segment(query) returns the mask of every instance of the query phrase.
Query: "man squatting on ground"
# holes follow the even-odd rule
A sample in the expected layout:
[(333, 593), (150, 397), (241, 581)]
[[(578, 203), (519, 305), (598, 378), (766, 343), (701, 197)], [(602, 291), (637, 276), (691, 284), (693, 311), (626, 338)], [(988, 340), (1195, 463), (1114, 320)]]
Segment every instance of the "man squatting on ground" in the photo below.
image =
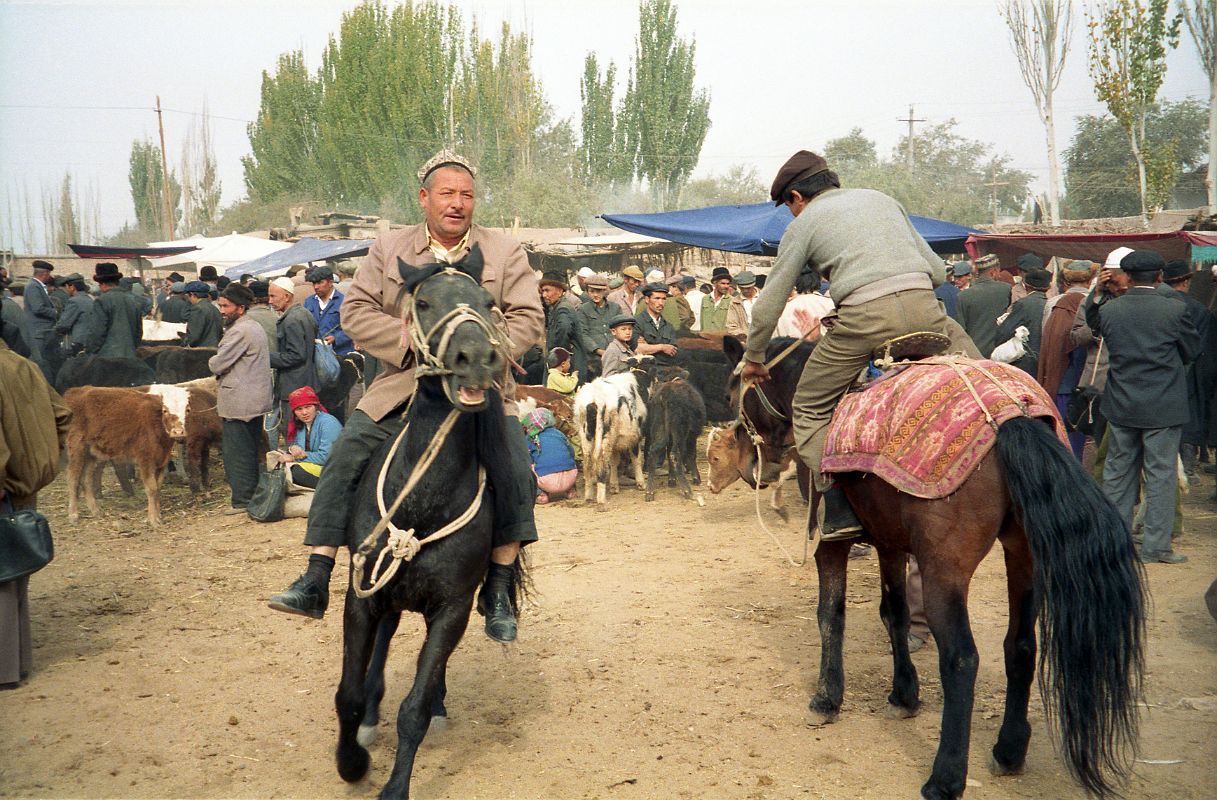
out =
[[(460, 156), (444, 150), (419, 169), (419, 199), (426, 221), (377, 239), (341, 307), (342, 330), (384, 366), (343, 428), (318, 483), (307, 525), (305, 544), (312, 548), (307, 572), (282, 593), (270, 598), (272, 609), (321, 619), (328, 604), (328, 584), (338, 546), (345, 545), (349, 509), (353, 507), (356, 489), (370, 459), (381, 443), (397, 435), (403, 426), (402, 412), (415, 387), (414, 354), (403, 344), (402, 313), (406, 305), (403, 280), (398, 271), (398, 258), (412, 266), (460, 262), (474, 245), (479, 245), (485, 260), (482, 282), (504, 317), (499, 324), (514, 345), (513, 359), (544, 340), (545, 330), (537, 280), (518, 241), (472, 224), (475, 201), (473, 168)], [(517, 623), (513, 601), (514, 562), (522, 546), (537, 539), (533, 510), (536, 491), (526, 439), (520, 424), (506, 425), (514, 475), (503, 491), (495, 491), (495, 528), (491, 561), (478, 607), (486, 613), (485, 633), (498, 642), (515, 640)], [(514, 383), (509, 373), (502, 388), (505, 402), (513, 407)]]
[(768, 377), (765, 352), (787, 300), (805, 263), (814, 265), (829, 282), (838, 317), (807, 360), (792, 402), (794, 434), (799, 456), (809, 469), (825, 502), (825, 519), (821, 528), (823, 540), (855, 537), (862, 528), (840, 489), (819, 470), (828, 425), (836, 405), (871, 358), (872, 351), (889, 339), (922, 330), (949, 336), (952, 350), (976, 359), (982, 356), (962, 328), (945, 314), (933, 290), (945, 280), (945, 264), (917, 233), (899, 202), (875, 190), (840, 188), (839, 179), (820, 155), (800, 150), (780, 169), (770, 189), (775, 205), (785, 204), (796, 217), (785, 231), (764, 289), (753, 306), (742, 381), (759, 381)]

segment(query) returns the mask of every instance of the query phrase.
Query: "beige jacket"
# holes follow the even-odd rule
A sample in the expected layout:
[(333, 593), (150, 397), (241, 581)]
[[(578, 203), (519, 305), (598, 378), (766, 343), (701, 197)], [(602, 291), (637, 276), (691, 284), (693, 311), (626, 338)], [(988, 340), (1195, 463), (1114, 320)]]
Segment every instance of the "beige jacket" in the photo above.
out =
[[(426, 227), (424, 223), (381, 236), (372, 246), (341, 307), (342, 328), (360, 348), (378, 359), (383, 367), (357, 407), (378, 422), (411, 397), (415, 387), (413, 355), (403, 343), (401, 318), (405, 308), (404, 284), (397, 267), (398, 257), (413, 267), (433, 263), (435, 259), (428, 246)], [(531, 347), (544, 342), (545, 320), (536, 277), (520, 244), (512, 238), (473, 224), (467, 246), (479, 245), (484, 259), (482, 285), (490, 293), (506, 319), (506, 332), (513, 345), (513, 358), (517, 359)], [(505, 401), (514, 398), (515, 384), (509, 373), (502, 388)]]
[(739, 297), (733, 297), (726, 315), (726, 332), (731, 335), (747, 337), (749, 329), (749, 322), (746, 310), (743, 304), (743, 299)]

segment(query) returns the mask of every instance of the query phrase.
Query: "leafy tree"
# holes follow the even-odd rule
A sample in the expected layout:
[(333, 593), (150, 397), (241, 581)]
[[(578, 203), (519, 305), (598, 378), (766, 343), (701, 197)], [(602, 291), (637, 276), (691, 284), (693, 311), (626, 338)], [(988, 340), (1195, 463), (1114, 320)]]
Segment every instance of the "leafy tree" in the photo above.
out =
[[(1090, 31), (1090, 73), (1094, 82), (1096, 97), (1103, 102), (1125, 132), (1136, 164), (1142, 219), (1147, 221), (1150, 206), (1149, 189), (1151, 178), (1147, 174), (1147, 156), (1156, 164), (1166, 163), (1170, 160), (1146, 152), (1146, 121), (1165, 76), (1167, 49), (1178, 46), (1181, 21), (1180, 15), (1168, 20), (1169, 0), (1111, 0), (1098, 8), (1088, 23)], [(1161, 175), (1152, 179), (1154, 185), (1162, 185)]]
[(726, 173), (689, 181), (681, 191), (679, 200), (682, 207), (696, 208), (717, 205), (738, 205), (758, 203), (768, 199), (768, 189), (761, 179), (755, 167), (738, 164), (731, 167)]
[(1208, 163), (1206, 180), (1207, 200), (1210, 214), (1217, 214), (1217, 3), (1212, 0), (1195, 0), (1194, 6), (1189, 6), (1187, 0), (1180, 0), (1184, 19), (1195, 44), (1204, 69), (1209, 79)]
[[(162, 163), (160, 148), (147, 140), (142, 141), (136, 140), (132, 144), (129, 166), (129, 184), (136, 216), (137, 227), (149, 238), (162, 236), (167, 228), (164, 217)], [(175, 175), (170, 171), (169, 178), (170, 207), (175, 225), (180, 220), (181, 214), (180, 208), (182, 188)]]
[(1072, 35), (1072, 14), (1069, 0), (1006, 0), (1000, 11), (1010, 31), (1012, 45), (1018, 61), (1023, 81), (1031, 92), (1041, 121), (1045, 128), (1049, 169), (1048, 216), (1050, 224), (1059, 224), (1060, 169), (1056, 143), (1053, 97), (1061, 78)]
[(62, 185), (58, 207), (58, 211), (54, 236), (56, 247), (50, 252), (63, 252), (67, 250), (66, 244), (77, 243), (81, 241), (80, 228), (76, 205), (72, 192), (71, 174), (65, 173)]
[(709, 97), (707, 92), (694, 90), (695, 65), (695, 44), (677, 37), (676, 12), (670, 0), (642, 0), (633, 66), (625, 99), (628, 153), (636, 154), (638, 174), (647, 180), (657, 208), (665, 211), (675, 202), (683, 185), (695, 167), (709, 127)]
[(634, 165), (631, 157), (625, 153), (625, 131), (620, 122), (628, 117), (623, 113), (619, 117), (614, 110), (616, 67), (611, 62), (602, 74), (594, 53), (588, 53), (585, 59), (584, 73), (580, 85), (582, 109), (582, 140), (578, 150), (581, 178), (587, 184), (620, 185), (628, 183), (633, 179)]
[(263, 201), (289, 194), (318, 192), (320, 183), (317, 118), (321, 94), (321, 85), (310, 77), (301, 50), (280, 55), (274, 75), (264, 71), (262, 77), (260, 109), (256, 120), (247, 127), (252, 155), (242, 159), (247, 190), (252, 200)]
[(908, 147), (907, 136), (898, 142), (888, 159), (877, 158), (875, 144), (856, 128), (847, 136), (829, 141), (824, 149), (830, 167), (839, 173), (843, 186), (877, 189), (897, 199), (908, 212), (968, 225), (990, 222), (995, 214), (1009, 215), (1020, 213), (1032, 178), (1031, 174), (1010, 168), (1009, 156), (992, 154), (990, 145), (963, 137), (954, 132), (956, 120), (923, 128), (915, 137), (914, 146), (918, 156), (916, 169), (911, 172), (904, 167), (904, 154)]
[[(1140, 199), (1137, 188), (1137, 165), (1127, 145), (1127, 136), (1121, 125), (1110, 116), (1087, 115), (1078, 118), (1076, 131), (1069, 147), (1064, 151), (1066, 175), (1066, 203), (1071, 215), (1081, 218), (1128, 216), (1139, 213)], [(1146, 117), (1145, 139), (1150, 159), (1147, 163), (1147, 179), (1151, 202), (1157, 204), (1165, 202), (1183, 174), (1194, 170), (1204, 163), (1206, 148), (1205, 136), (1207, 109), (1198, 102), (1190, 100), (1176, 103), (1165, 102), (1148, 110)]]

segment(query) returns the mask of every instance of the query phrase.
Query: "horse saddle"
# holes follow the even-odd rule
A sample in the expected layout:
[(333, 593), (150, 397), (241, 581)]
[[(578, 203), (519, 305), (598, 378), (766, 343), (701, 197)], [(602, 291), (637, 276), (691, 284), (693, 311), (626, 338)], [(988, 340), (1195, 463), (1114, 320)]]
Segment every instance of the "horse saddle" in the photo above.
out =
[(881, 369), (887, 369), (901, 361), (916, 361), (944, 354), (950, 348), (950, 339), (946, 335), (929, 331), (919, 331), (887, 340), (872, 352), (872, 358), (876, 366)]

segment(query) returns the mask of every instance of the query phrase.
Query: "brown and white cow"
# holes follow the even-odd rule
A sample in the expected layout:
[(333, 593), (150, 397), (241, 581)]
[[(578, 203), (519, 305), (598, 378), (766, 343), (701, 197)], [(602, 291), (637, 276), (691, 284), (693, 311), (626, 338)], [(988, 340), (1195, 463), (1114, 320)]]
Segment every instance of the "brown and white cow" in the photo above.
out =
[(78, 495), (83, 487), (87, 507), (92, 514), (100, 515), (94, 490), (94, 475), (106, 461), (134, 464), (147, 496), (149, 524), (154, 528), (160, 525), (160, 486), (175, 443), (187, 436), (186, 411), (191, 395), (186, 387), (154, 385), (145, 390), (124, 388), (80, 387), (67, 392), (65, 400), (74, 413), (67, 440), (69, 497), (68, 519), (73, 523), (79, 520)]

